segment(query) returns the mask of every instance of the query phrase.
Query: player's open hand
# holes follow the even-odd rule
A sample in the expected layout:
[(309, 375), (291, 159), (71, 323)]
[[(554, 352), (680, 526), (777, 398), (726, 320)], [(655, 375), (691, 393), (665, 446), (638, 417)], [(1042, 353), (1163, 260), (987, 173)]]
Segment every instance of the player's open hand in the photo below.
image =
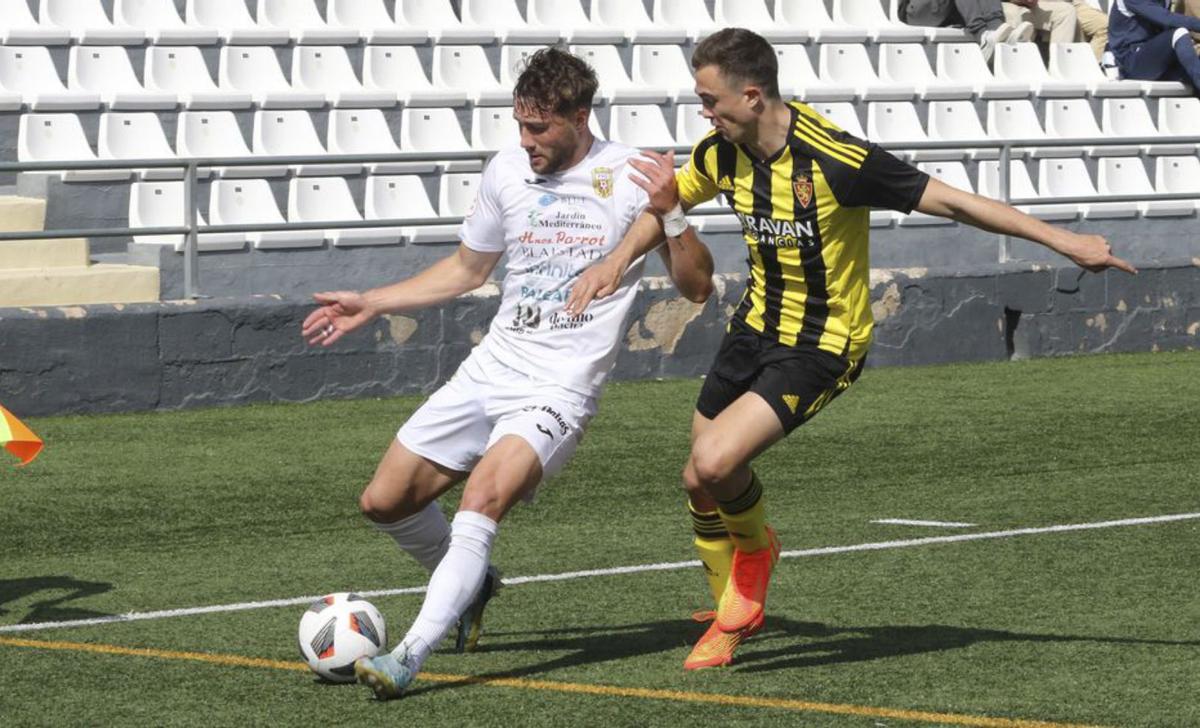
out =
[(349, 291), (319, 292), (313, 297), (322, 306), (308, 315), (302, 325), (302, 335), (310, 345), (329, 346), (346, 334), (360, 327), (369, 321), (374, 315), (361, 293)]
[(665, 155), (649, 150), (644, 150), (639, 153), (645, 158), (630, 157), (629, 162), (641, 175), (631, 175), (630, 179), (648, 193), (651, 208), (660, 216), (667, 214), (677, 206), (680, 202), (675, 179), (674, 152), (669, 150)]
[(624, 266), (609, 255), (581, 272), (572, 286), (565, 308), (567, 315), (574, 316), (582, 313), (593, 300), (604, 298), (613, 294), (617, 289), (625, 272)]
[(1088, 234), (1078, 236), (1077, 244), (1074, 251), (1067, 255), (1079, 266), (1091, 272), (1101, 272), (1109, 268), (1113, 268), (1137, 275), (1137, 269), (1130, 263), (1113, 255), (1109, 244), (1103, 236)]

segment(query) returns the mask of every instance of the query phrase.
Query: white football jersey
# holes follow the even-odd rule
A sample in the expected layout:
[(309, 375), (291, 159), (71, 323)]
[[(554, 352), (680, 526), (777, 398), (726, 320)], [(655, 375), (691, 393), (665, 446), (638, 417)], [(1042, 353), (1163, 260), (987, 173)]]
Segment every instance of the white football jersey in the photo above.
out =
[(592, 302), (582, 314), (571, 318), (562, 311), (577, 275), (615, 249), (636, 217), (648, 206), (648, 194), (631, 180), (629, 160), (638, 150), (621, 144), (596, 140), (585, 158), (575, 166), (550, 176), (533, 173), (526, 152), (519, 148), (500, 150), (484, 171), (475, 203), (459, 233), (464, 245), (481, 252), (507, 252), (508, 258), (499, 311), (480, 345), (506, 366), (584, 394), (596, 397), (615, 360), (624, 321), (637, 292), (645, 259), (638, 259), (626, 273), (618, 290), (612, 296)]

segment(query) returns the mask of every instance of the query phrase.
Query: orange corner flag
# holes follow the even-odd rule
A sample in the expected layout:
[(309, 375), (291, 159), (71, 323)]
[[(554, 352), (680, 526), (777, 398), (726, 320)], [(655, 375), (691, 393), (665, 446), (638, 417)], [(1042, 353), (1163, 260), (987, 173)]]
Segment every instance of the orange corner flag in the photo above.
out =
[(21, 461), (20, 465), (27, 465), (35, 459), (43, 448), (43, 441), (19, 420), (0, 405), (0, 444)]

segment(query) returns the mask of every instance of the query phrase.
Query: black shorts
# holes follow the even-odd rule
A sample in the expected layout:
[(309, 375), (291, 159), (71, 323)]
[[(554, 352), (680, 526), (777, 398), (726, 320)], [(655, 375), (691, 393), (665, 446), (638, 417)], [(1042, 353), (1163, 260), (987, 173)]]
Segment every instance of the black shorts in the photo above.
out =
[(860, 375), (865, 356), (856, 361), (810, 346), (789, 347), (761, 335), (737, 321), (732, 321), (702, 388), (695, 408), (705, 418), (713, 419), (746, 392), (754, 392), (763, 398), (775, 412), (785, 432), (789, 433), (814, 416), (826, 404), (850, 386)]

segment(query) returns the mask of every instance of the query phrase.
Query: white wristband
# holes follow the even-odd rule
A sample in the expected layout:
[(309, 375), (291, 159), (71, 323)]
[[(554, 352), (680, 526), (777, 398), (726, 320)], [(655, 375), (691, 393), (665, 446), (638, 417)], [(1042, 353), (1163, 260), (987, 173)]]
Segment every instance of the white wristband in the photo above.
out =
[(668, 238), (675, 238), (681, 236), (686, 230), (689, 224), (680, 204), (678, 202), (674, 208), (662, 216), (662, 220), (665, 234)]

